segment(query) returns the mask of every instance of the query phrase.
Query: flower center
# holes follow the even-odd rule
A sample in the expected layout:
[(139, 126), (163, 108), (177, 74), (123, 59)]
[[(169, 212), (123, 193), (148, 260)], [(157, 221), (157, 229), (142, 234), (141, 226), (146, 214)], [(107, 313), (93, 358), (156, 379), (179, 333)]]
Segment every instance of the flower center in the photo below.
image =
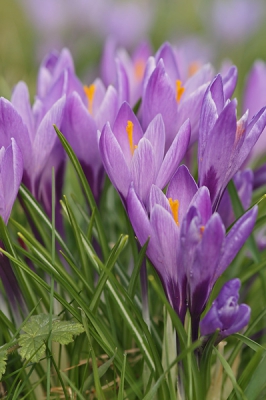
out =
[(142, 60), (137, 60), (134, 66), (134, 70), (135, 76), (138, 81), (141, 81), (142, 79), (144, 74), (145, 64)]
[(182, 84), (181, 80), (176, 80), (176, 101), (179, 103), (183, 94), (185, 90), (185, 89), (182, 85)]
[(134, 125), (132, 121), (128, 120), (127, 122), (126, 131), (128, 136), (128, 140), (131, 153), (133, 156), (134, 151), (137, 146), (134, 146), (133, 139), (133, 135)]
[(179, 202), (178, 200), (174, 200), (171, 198), (168, 199), (169, 203), (172, 213), (174, 220), (179, 227), (178, 215), (179, 207)]
[(96, 89), (96, 86), (93, 84), (89, 85), (91, 86), (84, 86), (84, 91), (88, 100), (88, 110), (91, 115), (92, 115), (93, 111), (93, 102)]
[(201, 225), (203, 226), (200, 226), (200, 232), (201, 236), (202, 236), (205, 229), (205, 226)]
[(188, 76), (190, 77), (194, 75), (200, 68), (200, 64), (198, 62), (194, 61), (195, 62), (191, 62), (189, 65), (188, 70)]

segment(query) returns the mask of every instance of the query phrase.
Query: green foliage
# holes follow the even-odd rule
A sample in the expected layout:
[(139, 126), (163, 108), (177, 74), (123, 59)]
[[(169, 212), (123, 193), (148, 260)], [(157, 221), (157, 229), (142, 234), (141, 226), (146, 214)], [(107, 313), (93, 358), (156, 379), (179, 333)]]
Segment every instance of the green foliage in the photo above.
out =
[(3, 375), (5, 372), (6, 368), (7, 354), (7, 350), (3, 350), (1, 351), (0, 352), (0, 380), (1, 380)]
[(18, 340), (20, 347), (19, 351), (22, 357), (26, 359), (27, 361), (38, 362), (44, 354), (47, 342), (50, 335), (53, 342), (57, 342), (63, 345), (68, 344), (73, 341), (73, 336), (84, 332), (83, 326), (79, 323), (71, 321), (62, 321), (55, 317), (52, 320), (51, 331), (48, 324), (50, 320), (49, 315), (41, 314), (31, 317), (29, 321), (24, 326), (22, 331), (26, 332), (21, 334)]

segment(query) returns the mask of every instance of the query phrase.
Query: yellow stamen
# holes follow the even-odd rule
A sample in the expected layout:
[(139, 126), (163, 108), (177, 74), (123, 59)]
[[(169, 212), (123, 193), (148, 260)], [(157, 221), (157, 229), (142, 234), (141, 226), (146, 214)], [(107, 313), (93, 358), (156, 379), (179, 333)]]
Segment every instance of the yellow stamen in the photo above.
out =
[(195, 61), (191, 63), (188, 68), (188, 76), (190, 77), (194, 75), (199, 69), (200, 68), (200, 64), (197, 62)]
[(134, 125), (130, 119), (127, 123), (126, 130), (128, 137), (129, 144), (131, 153), (133, 155), (135, 148), (134, 144), (133, 143), (133, 133)]
[(139, 81), (143, 78), (145, 67), (145, 62), (144, 64), (143, 60), (140, 60), (136, 61), (136, 62), (134, 66), (134, 71), (136, 79)]
[(93, 111), (93, 102), (96, 89), (96, 86), (93, 84), (89, 85), (91, 86), (84, 86), (84, 88), (83, 88), (88, 100), (88, 110), (91, 115), (92, 115)]
[(176, 80), (176, 101), (179, 103), (182, 96), (185, 90), (185, 89), (182, 85), (182, 84), (181, 80)]
[(200, 234), (202, 235), (205, 229), (205, 226), (202, 225), (200, 228)]
[(177, 200), (172, 200), (172, 198), (170, 198), (168, 199), (169, 203), (172, 213), (174, 219), (177, 225), (179, 226), (178, 216), (179, 206), (179, 201)]

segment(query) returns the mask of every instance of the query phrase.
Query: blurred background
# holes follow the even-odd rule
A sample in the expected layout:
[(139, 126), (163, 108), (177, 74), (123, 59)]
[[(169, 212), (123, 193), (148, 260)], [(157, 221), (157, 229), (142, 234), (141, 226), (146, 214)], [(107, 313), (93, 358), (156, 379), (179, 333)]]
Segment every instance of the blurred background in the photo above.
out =
[(79, 77), (84, 80), (93, 79), (99, 74), (98, 67), (106, 37), (113, 37), (119, 45), (124, 46), (130, 53), (141, 40), (149, 40), (155, 52), (166, 39), (179, 47), (180, 51), (185, 51), (190, 60), (210, 61), (219, 70), (225, 61), (234, 63), (238, 67), (239, 75), (238, 96), (241, 92), (246, 74), (256, 59), (266, 60), (266, 48), (265, 44), (266, 30), (266, 6), (264, 0), (113, 0), (1, 0), (0, 5), (0, 95), (9, 98), (13, 86), (20, 80), (26, 81), (30, 89), (30, 94), (34, 96), (38, 66), (45, 54), (53, 49), (59, 50), (63, 47), (67, 47), (71, 50)]

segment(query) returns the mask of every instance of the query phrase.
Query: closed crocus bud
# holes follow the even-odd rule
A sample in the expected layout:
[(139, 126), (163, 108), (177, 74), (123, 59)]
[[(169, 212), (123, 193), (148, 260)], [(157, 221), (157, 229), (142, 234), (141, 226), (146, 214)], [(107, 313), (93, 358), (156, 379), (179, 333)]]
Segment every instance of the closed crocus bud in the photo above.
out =
[(239, 297), (240, 279), (232, 279), (224, 285), (215, 301), (213, 303), (211, 308), (200, 323), (200, 327), (201, 335), (205, 336), (214, 333), (218, 328), (219, 332), (218, 339), (220, 340), (243, 329), (249, 323), (251, 308), (245, 304), (238, 304)]

